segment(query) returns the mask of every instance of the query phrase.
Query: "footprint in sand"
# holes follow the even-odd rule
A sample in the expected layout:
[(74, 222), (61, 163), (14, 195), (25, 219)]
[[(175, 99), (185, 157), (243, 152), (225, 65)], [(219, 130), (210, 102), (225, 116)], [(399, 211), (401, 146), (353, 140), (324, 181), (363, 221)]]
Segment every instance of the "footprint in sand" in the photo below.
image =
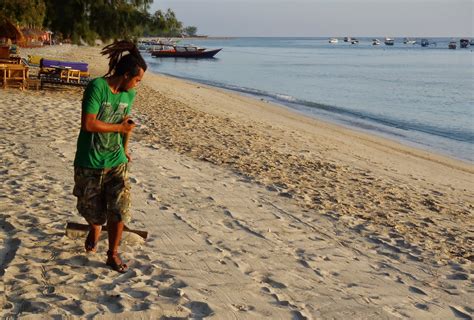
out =
[(409, 287), (409, 291), (417, 294), (423, 295), (427, 295), (424, 291), (418, 288), (411, 286)]
[[(461, 319), (472, 320), (472, 316), (468, 313), (472, 314), (473, 309), (468, 310), (464, 310), (464, 308), (457, 306), (449, 306), (451, 310), (456, 317)], [(472, 312), (469, 312), (470, 311)]]
[(262, 279), (262, 282), (269, 284), (272, 288), (280, 289), (284, 289), (288, 287), (285, 284), (274, 280), (269, 277), (266, 277)]
[(469, 275), (466, 273), (454, 273), (445, 277), (448, 279), (451, 280), (469, 280)]
[(242, 304), (231, 304), (232, 307), (237, 311), (245, 312), (254, 310), (255, 308), (254, 306)]
[(124, 311), (125, 309), (121, 302), (122, 298), (120, 294), (109, 294), (111, 295), (106, 295), (98, 297), (97, 301), (101, 304), (106, 306), (109, 310), (110, 312), (115, 313), (120, 313)]
[(191, 318), (202, 318), (210, 316), (214, 314), (214, 312), (207, 303), (196, 301), (192, 301), (184, 305), (191, 311)]
[(162, 296), (170, 298), (178, 298), (184, 295), (184, 292), (179, 288), (169, 287), (159, 288), (158, 293), (161, 297)]

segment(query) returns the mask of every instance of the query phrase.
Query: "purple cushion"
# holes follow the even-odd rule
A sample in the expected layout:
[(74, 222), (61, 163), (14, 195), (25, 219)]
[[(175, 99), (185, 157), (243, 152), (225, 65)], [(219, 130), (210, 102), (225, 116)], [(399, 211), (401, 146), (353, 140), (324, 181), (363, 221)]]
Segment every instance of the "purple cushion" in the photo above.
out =
[(86, 72), (88, 71), (88, 65), (87, 63), (79, 62), (75, 62), (63, 61), (44, 59), (45, 58), (41, 59), (40, 66), (42, 67), (51, 68), (60, 66), (61, 67), (69, 67), (72, 69), (78, 70)]

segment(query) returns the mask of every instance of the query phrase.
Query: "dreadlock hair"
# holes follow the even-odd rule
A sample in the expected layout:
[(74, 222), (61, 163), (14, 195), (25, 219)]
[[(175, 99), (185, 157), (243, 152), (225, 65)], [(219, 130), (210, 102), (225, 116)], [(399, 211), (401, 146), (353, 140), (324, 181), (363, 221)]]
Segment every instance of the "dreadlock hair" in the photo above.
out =
[[(102, 55), (108, 55), (109, 63), (109, 69), (105, 77), (111, 75), (121, 76), (127, 73), (132, 77), (133, 77), (139, 74), (139, 70), (140, 68), (146, 71), (147, 67), (146, 63), (140, 53), (138, 49), (134, 43), (130, 41), (126, 40), (120, 40), (122, 41), (117, 41), (103, 48), (101, 52)], [(122, 54), (126, 51), (130, 52), (125, 55)]]

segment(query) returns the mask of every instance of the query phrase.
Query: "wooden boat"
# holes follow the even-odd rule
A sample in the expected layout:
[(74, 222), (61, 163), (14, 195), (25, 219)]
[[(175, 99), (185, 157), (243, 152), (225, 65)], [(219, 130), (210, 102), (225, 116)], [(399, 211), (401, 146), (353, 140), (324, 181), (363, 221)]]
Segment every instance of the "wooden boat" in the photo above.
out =
[(150, 52), (153, 57), (168, 57), (191, 58), (213, 58), (218, 52), (222, 50), (222, 48), (218, 49), (209, 50), (205, 48), (201, 48), (194, 46), (177, 46), (175, 45), (171, 46), (163, 46)]

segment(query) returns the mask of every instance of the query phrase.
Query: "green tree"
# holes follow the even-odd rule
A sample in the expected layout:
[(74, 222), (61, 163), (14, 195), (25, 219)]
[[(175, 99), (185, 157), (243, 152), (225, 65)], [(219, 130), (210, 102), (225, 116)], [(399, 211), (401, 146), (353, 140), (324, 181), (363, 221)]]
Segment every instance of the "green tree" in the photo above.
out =
[[(105, 41), (120, 38), (133, 38), (144, 34), (164, 36), (180, 36), (183, 32), (183, 25), (177, 18), (174, 12), (170, 8), (165, 12), (158, 10), (152, 16), (148, 11), (154, 0), (0, 0), (0, 10), (11, 20), (23, 26), (48, 27), (58, 38), (69, 39), (75, 43), (86, 42), (93, 43), (95, 39), (99, 38)], [(193, 28), (187, 31), (192, 34)]]
[(188, 36), (192, 36), (190, 37), (196, 36), (197, 32), (197, 27), (193, 26), (189, 26), (185, 28), (184, 29), (184, 33)]
[(0, 0), (0, 11), (9, 19), (18, 24), (22, 26), (35, 27), (39, 28), (42, 27), (46, 12), (46, 5), (44, 0)]
[(157, 10), (150, 19), (148, 28), (150, 35), (159, 36), (181, 36), (182, 32), (182, 23), (176, 17), (175, 13), (169, 8), (164, 14), (162, 10)]
[(130, 38), (140, 35), (148, 21), (148, 10), (153, 0), (70, 0), (66, 1), (62, 0), (45, 0), (47, 5), (47, 17), (45, 24), (50, 27), (53, 31), (59, 32), (66, 38), (70, 38), (74, 42), (78, 43), (81, 39), (91, 43), (98, 37), (104, 40), (119, 38)]

